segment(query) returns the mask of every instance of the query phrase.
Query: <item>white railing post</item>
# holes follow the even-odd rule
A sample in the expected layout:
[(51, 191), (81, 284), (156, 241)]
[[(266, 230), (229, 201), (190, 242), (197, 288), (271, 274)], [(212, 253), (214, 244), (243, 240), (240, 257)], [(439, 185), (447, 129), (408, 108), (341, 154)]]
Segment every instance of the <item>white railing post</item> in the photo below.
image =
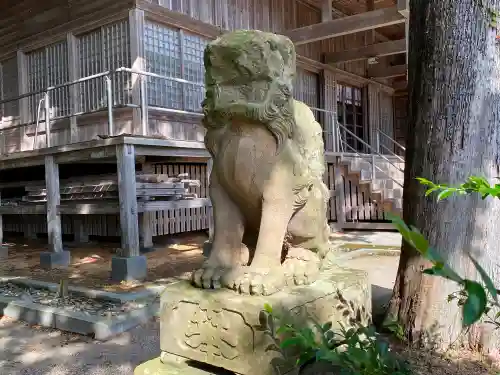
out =
[(371, 175), (372, 174), (371, 178), (372, 182), (373, 183), (376, 177), (376, 169), (375, 164), (376, 160), (375, 158), (375, 154), (372, 154), (371, 159), (372, 157), (372, 171)]
[(45, 126), (46, 144), (46, 148), (51, 147), (51, 143), (50, 139), (51, 135), (50, 126), (50, 90), (47, 90), (45, 94), (45, 100), (44, 98), (45, 104)]
[(376, 131), (376, 150), (379, 154), (381, 152), (380, 147), (380, 133), (378, 129)]
[(140, 85), (140, 89), (141, 93), (140, 93), (141, 127), (142, 135), (147, 137), (148, 133), (148, 118), (147, 95), (147, 77), (145, 76), (139, 75)]
[(105, 76), (106, 86), (107, 97), (108, 123), (108, 136), (113, 136), (114, 131), (113, 116), (113, 104), (112, 85), (112, 81), (109, 74)]

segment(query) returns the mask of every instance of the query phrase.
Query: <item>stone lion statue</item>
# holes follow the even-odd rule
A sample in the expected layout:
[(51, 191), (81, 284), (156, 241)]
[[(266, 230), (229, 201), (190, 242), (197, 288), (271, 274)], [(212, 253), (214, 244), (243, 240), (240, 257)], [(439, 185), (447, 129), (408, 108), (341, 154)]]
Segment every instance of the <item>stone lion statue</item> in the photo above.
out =
[(330, 231), (326, 217), (329, 192), (323, 181), (324, 167), (324, 147), (321, 127), (306, 104), (293, 99), (292, 93), (296, 64), (296, 55), (293, 43), (287, 37), (259, 31), (239, 30), (225, 34), (209, 44), (204, 53), (206, 93), (202, 106), (204, 114), (203, 123), (206, 129), (205, 144), (213, 159), (209, 190), (214, 213), (214, 231), (210, 254), (203, 266), (192, 274), (193, 283), (200, 288), (229, 288), (245, 294), (270, 295), (289, 285), (309, 284), (316, 280), (323, 260), (330, 249), (329, 237)]

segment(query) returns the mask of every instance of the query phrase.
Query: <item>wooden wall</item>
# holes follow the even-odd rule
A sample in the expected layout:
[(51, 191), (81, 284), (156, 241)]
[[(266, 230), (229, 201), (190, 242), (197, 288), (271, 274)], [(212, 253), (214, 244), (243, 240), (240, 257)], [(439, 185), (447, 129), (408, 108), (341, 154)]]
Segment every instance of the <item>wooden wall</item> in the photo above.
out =
[[(321, 22), (321, 10), (299, 0), (207, 0), (196, 2), (188, 0), (147, 0), (152, 3), (161, 5), (169, 9), (186, 14), (194, 18), (220, 27), (227, 30), (242, 29), (256, 29), (278, 33), (282, 31), (310, 25)], [(367, 35), (372, 32), (362, 32), (337, 38), (307, 44), (297, 47), (297, 52), (301, 55), (321, 62), (322, 52), (335, 52), (364, 45), (368, 42)], [(366, 61), (359, 61), (337, 65), (343, 70), (364, 76), (366, 72)], [(336, 14), (333, 18), (340, 18), (341, 14)]]

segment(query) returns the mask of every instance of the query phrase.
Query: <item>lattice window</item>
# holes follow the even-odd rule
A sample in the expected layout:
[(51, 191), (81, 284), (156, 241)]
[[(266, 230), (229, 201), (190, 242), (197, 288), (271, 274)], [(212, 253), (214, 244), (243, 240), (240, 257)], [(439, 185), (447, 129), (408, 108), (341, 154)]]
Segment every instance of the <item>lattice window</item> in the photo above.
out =
[(145, 45), (146, 67), (147, 71), (167, 77), (181, 78), (197, 84), (176, 82), (158, 78), (148, 77), (148, 101), (150, 106), (193, 111), (199, 111), (204, 95), (203, 81), (204, 77), (203, 52), (209, 40), (199, 36), (167, 27), (153, 22), (147, 21), (145, 27)]
[[(128, 20), (125, 20), (106, 26), (102, 28), (103, 38), (104, 70), (113, 71), (121, 67), (131, 67), (129, 25)], [(114, 101), (114, 105), (122, 105), (130, 103), (131, 89), (131, 79), (129, 73), (116, 73), (114, 81), (113, 95)]]
[[(79, 64), (79, 76), (83, 78), (106, 71), (113, 71), (121, 67), (131, 67), (130, 50), (130, 37), (129, 33), (128, 20), (124, 20), (100, 28), (79, 37), (78, 42)], [(105, 85), (105, 79), (101, 77), (83, 83), (79, 85), (80, 102), (80, 111), (87, 112), (98, 110), (104, 108), (107, 104)], [(115, 73), (113, 77), (113, 95), (114, 105), (124, 105), (130, 103), (130, 73)]]
[[(102, 31), (99, 29), (82, 36), (78, 39), (79, 67), (79, 77), (87, 77), (100, 73), (104, 71), (103, 64)], [(87, 112), (96, 110), (104, 107), (106, 102), (106, 96), (102, 77), (84, 82), (79, 85), (80, 111)]]
[[(146, 70), (149, 72), (168, 77), (182, 78), (181, 61), (181, 48), (179, 31), (153, 22), (146, 22), (145, 27), (145, 41), (144, 46), (145, 50)], [(151, 106), (179, 109), (183, 109), (183, 101), (182, 84), (178, 82), (166, 80), (158, 78), (148, 77), (148, 101)]]
[(339, 123), (356, 135), (359, 139), (345, 132), (341, 135), (348, 145), (346, 151), (351, 152), (358, 151), (365, 152), (365, 145), (359, 140), (367, 141), (367, 135), (365, 131), (363, 109), (363, 104), (362, 89), (360, 88), (338, 84), (336, 93), (337, 97), (337, 110)]
[[(186, 33), (183, 34), (183, 78), (191, 82), (194, 82), (202, 84), (204, 83), (204, 64), (203, 57), (205, 48), (208, 44), (208, 40), (199, 36)], [(204, 87), (202, 86), (190, 84), (184, 84), (185, 105), (185, 109), (193, 111), (198, 111), (201, 107), (201, 103), (204, 97)]]
[[(318, 89), (319, 79), (318, 75), (316, 73), (307, 71), (303, 69), (298, 68), (296, 72), (293, 94), (295, 99), (303, 102), (309, 106), (313, 108), (319, 108), (319, 93)], [(312, 110), (317, 120), (320, 121), (320, 114), (318, 111)]]
[[(49, 87), (60, 85), (69, 82), (68, 57), (68, 53), (66, 40), (34, 51), (26, 54), (27, 70), (28, 92), (34, 92), (47, 89)], [(51, 118), (60, 117), (68, 115), (70, 111), (69, 98), (69, 87), (63, 87), (50, 91), (50, 98)], [(36, 121), (38, 107), (43, 94), (29, 96), (29, 116), (28, 121), (32, 122)]]
[[(17, 58), (13, 58), (0, 63), (1, 74), (0, 75), (0, 96), (1, 100), (18, 97), (19, 93)], [(5, 103), (0, 106), (0, 110), (1, 112), (0, 117), (2, 121), (2, 127), (9, 126), (10, 123), (19, 117), (19, 104), (18, 100)]]

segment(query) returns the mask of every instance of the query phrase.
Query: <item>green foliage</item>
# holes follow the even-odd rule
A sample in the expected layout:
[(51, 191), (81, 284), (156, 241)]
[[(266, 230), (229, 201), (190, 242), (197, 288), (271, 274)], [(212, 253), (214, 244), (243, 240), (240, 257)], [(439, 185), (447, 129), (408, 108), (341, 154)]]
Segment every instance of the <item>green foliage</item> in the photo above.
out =
[(392, 335), (402, 342), (406, 340), (406, 338), (403, 325), (398, 322), (396, 318), (391, 318), (386, 321), (383, 326), (385, 329), (392, 333)]
[[(433, 266), (423, 271), (425, 274), (442, 277), (455, 282), (461, 287), (460, 291), (448, 296), (448, 301), (456, 300), (462, 309), (463, 326), (467, 327), (477, 322), (485, 316), (490, 319), (486, 321), (500, 329), (500, 312), (493, 317), (489, 315), (492, 308), (500, 308), (498, 296), (500, 292), (494, 285), (493, 281), (476, 260), (469, 254), (470, 259), (481, 277), (482, 284), (476, 281), (462, 278), (446, 264), (435, 250), (430, 246), (428, 242), (418, 229), (412, 226), (408, 226), (401, 218), (389, 214), (393, 224), (401, 234), (405, 241), (421, 254), (424, 258), (431, 262)], [(428, 187), (425, 195), (428, 196), (433, 193), (437, 193), (437, 202), (455, 195), (461, 196), (475, 193), (480, 195), (483, 200), (490, 196), (496, 198), (500, 198), (500, 184), (491, 185), (484, 177), (470, 176), (466, 182), (456, 187), (451, 187), (445, 184), (436, 184), (424, 178), (416, 178), (420, 183)]]
[(313, 361), (323, 361), (331, 363), (333, 367), (338, 367), (343, 375), (408, 375), (412, 373), (405, 363), (390, 351), (389, 343), (378, 334), (373, 326), (367, 327), (359, 324), (354, 327), (348, 328), (341, 325), (340, 331), (333, 331), (331, 322), (323, 324), (313, 322), (312, 327), (304, 327), (299, 329), (290, 324), (283, 323), (282, 319), (274, 314), (271, 306), (265, 304), (263, 312), (266, 316), (265, 320), (267, 325), (266, 330), (272, 337), (278, 349), (285, 355), (291, 350), (297, 357), (296, 365), (300, 367)]

